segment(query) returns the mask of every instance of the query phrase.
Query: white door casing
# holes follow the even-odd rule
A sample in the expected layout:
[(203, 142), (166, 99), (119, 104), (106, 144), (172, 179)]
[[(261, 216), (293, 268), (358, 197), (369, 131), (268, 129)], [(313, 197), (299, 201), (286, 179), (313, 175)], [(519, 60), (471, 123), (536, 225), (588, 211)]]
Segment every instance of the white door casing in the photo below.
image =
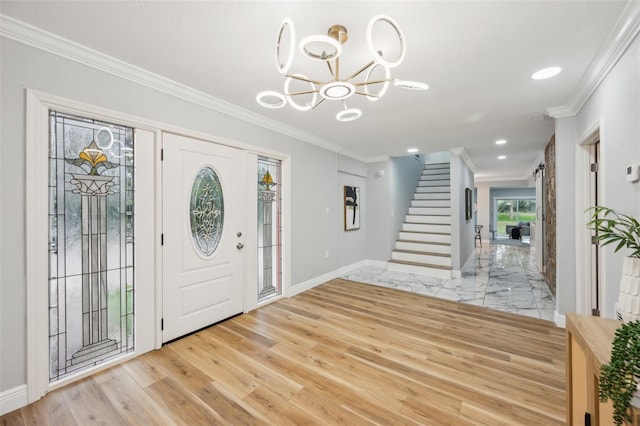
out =
[[(245, 220), (244, 197), (244, 152), (238, 149), (170, 133), (163, 133), (163, 140), (163, 342), (174, 339), (242, 312), (244, 307), (244, 279), (245, 258), (243, 249)], [(192, 235), (189, 209), (193, 184), (198, 172), (205, 167), (209, 167), (215, 172), (221, 184), (224, 204), (222, 234), (217, 247), (208, 257), (198, 249)]]

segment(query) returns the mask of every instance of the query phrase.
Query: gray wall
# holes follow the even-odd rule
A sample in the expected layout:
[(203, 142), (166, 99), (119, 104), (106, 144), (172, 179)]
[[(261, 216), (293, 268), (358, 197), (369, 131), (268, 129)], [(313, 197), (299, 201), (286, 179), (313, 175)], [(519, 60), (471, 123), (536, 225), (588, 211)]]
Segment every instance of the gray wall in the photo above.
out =
[[(29, 171), (25, 153), (25, 87), (207, 134), (282, 152), (291, 155), (292, 234), (292, 283), (296, 284), (337, 269), (338, 265), (345, 263), (338, 260), (338, 231), (342, 225), (336, 206), (336, 189), (338, 185), (337, 154), (283, 135), (188, 102), (118, 77), (7, 39), (3, 38), (1, 56), (1, 109), (0, 180), (1, 184), (0, 201), (3, 207), (0, 222), (1, 243), (0, 296), (0, 392), (26, 383), (26, 296), (25, 291), (26, 269), (25, 224), (25, 177)], [(361, 260), (366, 258), (363, 245), (359, 243), (349, 249), (349, 260)], [(325, 251), (329, 251), (330, 257), (325, 259)], [(319, 175), (324, 181), (318, 185)]]
[(556, 144), (555, 148), (556, 158), (556, 251), (557, 255), (556, 262), (556, 304), (558, 313), (562, 315), (569, 311), (576, 311), (576, 281), (575, 228), (585, 224), (577, 224), (575, 218), (575, 147), (576, 139), (575, 116), (556, 120)]
[(474, 219), (466, 220), (465, 195), (466, 188), (473, 190), (474, 186), (474, 177), (472, 172), (461, 157), (452, 153), (450, 157), (451, 171), (451, 197), (452, 219), (452, 267), (454, 271), (460, 271), (469, 257), (474, 253)]
[[(601, 180), (603, 187), (600, 204), (640, 218), (640, 183), (626, 182), (624, 173), (627, 165), (640, 162), (640, 79), (640, 39), (636, 38), (632, 44), (579, 112), (576, 117), (557, 120), (556, 129), (556, 150), (558, 168), (557, 229), (575, 229), (586, 225), (578, 218), (584, 217), (584, 213), (573, 208), (573, 195), (575, 191), (574, 167), (576, 143), (599, 119), (601, 124), (600, 133), (601, 140), (600, 149)], [(576, 243), (558, 237), (557, 250), (558, 255), (557, 270), (558, 311), (562, 314), (576, 309), (575, 301), (576, 297), (575, 268), (575, 251), (571, 249)], [(601, 315), (610, 318), (614, 316), (614, 304), (617, 299), (624, 252), (614, 253), (611, 246), (604, 248), (604, 260), (606, 271), (602, 286), (604, 304), (601, 308)]]
[(392, 222), (394, 213), (392, 208), (391, 197), (391, 164), (388, 159), (387, 161), (372, 163), (367, 164), (367, 191), (369, 195), (366, 202), (367, 214), (366, 255), (367, 259), (383, 261), (389, 261), (393, 242), (393, 231)]
[[(391, 163), (391, 187), (392, 191), (391, 195), (393, 218), (392, 238), (396, 240), (402, 225), (406, 218), (411, 201), (413, 198), (424, 167), (424, 160), (419, 155), (417, 158), (413, 156), (404, 156), (402, 157), (392, 157), (390, 161)], [(389, 259), (392, 254), (389, 252)]]
[[(338, 186), (336, 190), (337, 198), (336, 210), (338, 217), (338, 267), (346, 266), (361, 261), (366, 250), (368, 228), (367, 223), (367, 169), (365, 164), (356, 160), (338, 154)], [(344, 231), (344, 201), (343, 192), (344, 186), (356, 186), (360, 188), (360, 198), (359, 202), (360, 210), (360, 229), (348, 231)]]

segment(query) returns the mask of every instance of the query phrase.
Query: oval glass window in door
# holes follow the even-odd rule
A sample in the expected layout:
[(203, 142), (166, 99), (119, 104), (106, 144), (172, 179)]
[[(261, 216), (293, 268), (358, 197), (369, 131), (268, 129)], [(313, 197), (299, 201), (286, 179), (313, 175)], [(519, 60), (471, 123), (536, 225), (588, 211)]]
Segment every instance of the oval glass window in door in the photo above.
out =
[(220, 241), (222, 233), (224, 221), (224, 203), (222, 187), (219, 179), (214, 170), (210, 167), (202, 167), (193, 182), (189, 207), (190, 225), (193, 242), (196, 249), (200, 254), (207, 257), (212, 255), (215, 251)]

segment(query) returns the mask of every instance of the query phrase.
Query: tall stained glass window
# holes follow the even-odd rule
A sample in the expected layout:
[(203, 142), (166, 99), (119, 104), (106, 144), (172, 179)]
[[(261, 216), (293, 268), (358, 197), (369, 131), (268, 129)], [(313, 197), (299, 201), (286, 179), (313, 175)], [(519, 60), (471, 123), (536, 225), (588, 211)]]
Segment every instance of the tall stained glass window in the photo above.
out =
[(282, 220), (281, 183), (281, 161), (264, 157), (258, 157), (258, 279), (258, 300), (261, 301), (282, 293), (282, 241), (281, 237), (282, 231), (281, 226)]
[(49, 306), (50, 380), (54, 381), (134, 349), (134, 133), (132, 128), (50, 111), (49, 177)]

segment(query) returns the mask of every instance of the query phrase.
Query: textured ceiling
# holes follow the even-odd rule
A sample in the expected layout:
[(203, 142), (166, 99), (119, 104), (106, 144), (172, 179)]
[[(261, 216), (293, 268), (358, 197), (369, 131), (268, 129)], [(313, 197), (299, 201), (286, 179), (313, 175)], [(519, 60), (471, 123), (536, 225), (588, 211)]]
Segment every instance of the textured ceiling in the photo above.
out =
[[(295, 1), (117, 2), (1, 1), (0, 12), (45, 30), (314, 136), (357, 158), (365, 160), (406, 154), (407, 147), (416, 147), (422, 152), (434, 152), (463, 146), (477, 168), (477, 178), (484, 180), (526, 177), (554, 131), (553, 120), (544, 116), (547, 109), (569, 105), (580, 89), (584, 77), (626, 9), (628, 1), (604, 1)], [(333, 117), (343, 106), (327, 100), (311, 112), (298, 112), (289, 107), (276, 110), (262, 109), (254, 99), (259, 90), (283, 90), (284, 78), (276, 70), (274, 58), (275, 40), (283, 17), (293, 19), (298, 40), (310, 34), (325, 34), (330, 25), (343, 24), (350, 32), (340, 64), (342, 75), (351, 74), (367, 62), (366, 29), (370, 18), (378, 14), (388, 15), (400, 25), (407, 43), (406, 61), (392, 71), (393, 77), (429, 83), (429, 91), (421, 92), (390, 87), (384, 99), (375, 103), (356, 95), (346, 103), (363, 110), (363, 116), (354, 122), (340, 123)], [(291, 72), (302, 72), (313, 78), (327, 80), (329, 72), (324, 64), (313, 62), (296, 52)], [(528, 78), (535, 70), (554, 64), (565, 70), (553, 79), (538, 82)], [(508, 145), (496, 148), (495, 139), (507, 139)], [(497, 161), (497, 154), (507, 154), (507, 160)]]

